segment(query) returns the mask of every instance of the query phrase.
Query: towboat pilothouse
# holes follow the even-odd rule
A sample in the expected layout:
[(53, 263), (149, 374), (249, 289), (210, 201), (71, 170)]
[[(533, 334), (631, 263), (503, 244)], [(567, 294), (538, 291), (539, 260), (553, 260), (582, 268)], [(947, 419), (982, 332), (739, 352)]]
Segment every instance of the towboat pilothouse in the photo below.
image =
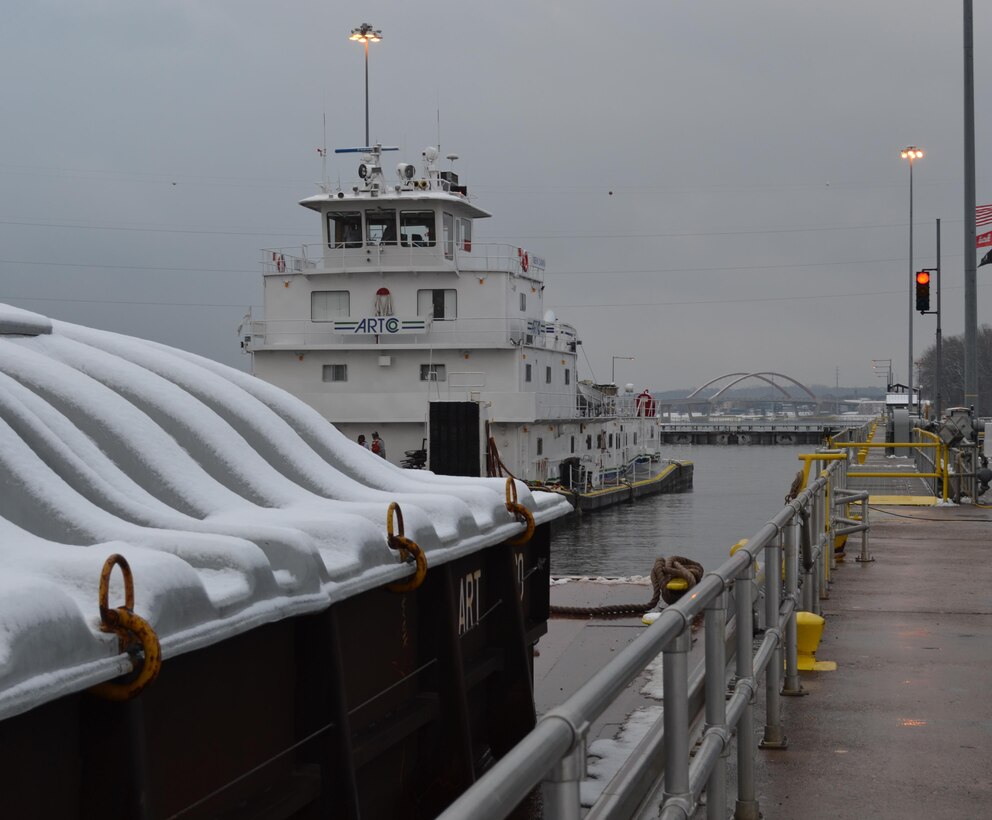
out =
[(473, 203), (455, 171), (440, 169), (437, 148), (423, 150), (421, 167), (400, 161), (392, 179), (383, 169), (383, 154), (398, 149), (378, 146), (336, 150), (359, 155), (358, 182), (348, 190), (323, 184), (321, 192), (300, 202), (320, 215), (321, 245), (263, 250), (264, 320), (248, 316), (241, 345), (253, 356), (253, 373), (307, 401), (353, 441), (377, 432), (389, 461), (452, 475), (510, 475), (533, 483), (560, 485), (582, 507), (594, 507), (642, 493), (688, 489), (692, 484), (692, 464), (662, 459), (654, 402), (651, 395), (577, 379), (578, 334), (544, 307), (545, 260), (525, 247), (474, 242), (474, 223), (491, 215)]

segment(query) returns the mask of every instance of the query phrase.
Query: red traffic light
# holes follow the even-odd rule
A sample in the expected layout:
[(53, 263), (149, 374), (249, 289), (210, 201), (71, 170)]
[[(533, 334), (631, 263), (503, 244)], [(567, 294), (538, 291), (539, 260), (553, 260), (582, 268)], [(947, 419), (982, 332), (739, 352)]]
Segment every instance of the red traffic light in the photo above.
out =
[(927, 271), (918, 271), (915, 275), (916, 287), (915, 285), (916, 297), (916, 309), (922, 313), (928, 312), (930, 307), (930, 273)]

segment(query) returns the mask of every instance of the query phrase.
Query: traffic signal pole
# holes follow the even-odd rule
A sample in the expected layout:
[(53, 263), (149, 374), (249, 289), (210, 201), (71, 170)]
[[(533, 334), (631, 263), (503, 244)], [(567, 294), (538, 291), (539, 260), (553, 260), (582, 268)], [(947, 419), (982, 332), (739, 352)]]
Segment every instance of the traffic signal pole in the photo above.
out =
[(941, 230), (940, 219), (936, 218), (936, 293), (937, 299), (936, 322), (936, 383), (935, 387), (936, 411), (936, 420), (940, 422), (942, 411), (942, 341), (941, 318)]
[[(936, 416), (939, 420), (942, 408), (942, 344), (941, 311), (941, 233), (940, 218), (936, 222), (936, 268), (924, 268), (914, 273), (915, 283), (915, 294), (916, 310), (922, 315), (936, 314), (937, 319), (935, 355), (936, 355), (934, 393), (935, 391)], [(930, 292), (932, 280), (931, 273), (936, 276), (936, 310), (930, 310)]]

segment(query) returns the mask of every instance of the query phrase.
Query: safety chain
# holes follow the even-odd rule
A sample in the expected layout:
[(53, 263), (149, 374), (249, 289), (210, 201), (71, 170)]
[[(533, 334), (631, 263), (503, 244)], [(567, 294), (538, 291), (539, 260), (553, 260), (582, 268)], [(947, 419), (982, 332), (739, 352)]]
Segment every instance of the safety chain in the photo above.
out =
[[(89, 688), (90, 692), (108, 700), (125, 701), (135, 697), (154, 681), (160, 672), (162, 660), (160, 643), (156, 634), (149, 623), (134, 613), (134, 588), (132, 572), (126, 559), (118, 554), (113, 554), (106, 559), (102, 569), (99, 584), (99, 607), (102, 631), (118, 635), (120, 652), (129, 654), (137, 671), (129, 680), (104, 682)], [(125, 605), (114, 609), (109, 608), (109, 593), (110, 579), (114, 566), (120, 566), (125, 588)], [(137, 657), (139, 652), (143, 653), (143, 659), (138, 666)]]
[(511, 539), (507, 539), (506, 543), (512, 546), (519, 546), (529, 542), (535, 531), (535, 523), (533, 515), (528, 509), (518, 502), (517, 489), (513, 478), (508, 478), (506, 482), (506, 508), (510, 513), (515, 515), (520, 522), (526, 524), (526, 528), (523, 534)]
[[(401, 593), (413, 591), (420, 587), (426, 577), (427, 567), (427, 560), (423, 551), (417, 543), (404, 536), (404, 523), (401, 508), (397, 502), (391, 502), (387, 511), (387, 543), (390, 548), (399, 552), (401, 560), (406, 561), (413, 559), (417, 565), (414, 574), (409, 580), (389, 584), (387, 588), (392, 592)], [(398, 533), (394, 534), (393, 519), (394, 512), (396, 517)]]

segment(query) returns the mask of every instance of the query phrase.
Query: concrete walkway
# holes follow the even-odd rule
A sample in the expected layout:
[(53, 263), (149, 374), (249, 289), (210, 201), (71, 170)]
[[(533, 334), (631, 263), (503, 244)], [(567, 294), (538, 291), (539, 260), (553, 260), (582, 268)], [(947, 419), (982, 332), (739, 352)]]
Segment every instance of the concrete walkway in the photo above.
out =
[[(871, 512), (870, 548), (876, 562), (858, 565), (851, 557), (834, 571), (829, 600), (822, 601), (826, 632), (816, 658), (838, 662), (838, 671), (802, 673), (807, 697), (784, 699), (784, 725), (789, 744), (786, 751), (758, 751), (756, 778), (760, 809), (765, 820), (869, 818), (978, 818), (992, 816), (992, 509), (961, 506), (920, 508), (886, 507)], [(728, 810), (732, 811), (735, 788), (731, 784)]]

